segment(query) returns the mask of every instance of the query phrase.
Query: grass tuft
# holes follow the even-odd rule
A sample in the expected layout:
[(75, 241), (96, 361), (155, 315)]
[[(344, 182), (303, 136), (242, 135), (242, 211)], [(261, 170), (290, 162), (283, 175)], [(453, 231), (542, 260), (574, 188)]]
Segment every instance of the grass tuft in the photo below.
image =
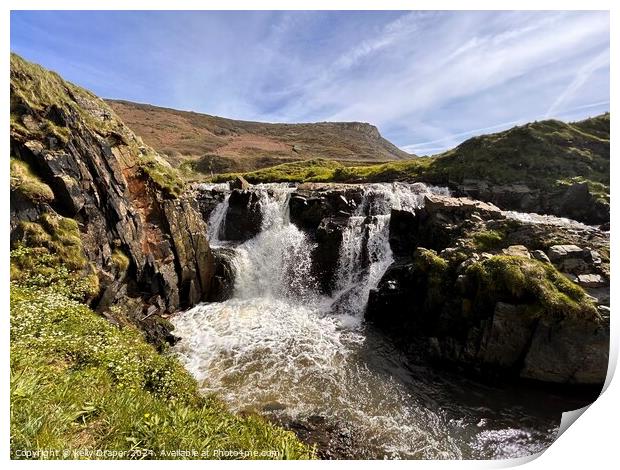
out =
[(522, 257), (508, 256), (493, 256), (492, 258), (475, 263), (467, 269), (467, 276), (474, 280), (476, 297), (475, 302), (480, 309), (487, 310), (493, 307), (496, 301), (503, 301), (537, 305), (541, 307), (539, 311), (553, 318), (595, 318), (598, 314), (596, 308), (583, 289), (569, 280), (550, 264)]
[(46, 184), (35, 174), (27, 163), (21, 160), (10, 158), (10, 185), (11, 191), (17, 191), (28, 199), (35, 202), (51, 202), (54, 198), (54, 194), (51, 188)]

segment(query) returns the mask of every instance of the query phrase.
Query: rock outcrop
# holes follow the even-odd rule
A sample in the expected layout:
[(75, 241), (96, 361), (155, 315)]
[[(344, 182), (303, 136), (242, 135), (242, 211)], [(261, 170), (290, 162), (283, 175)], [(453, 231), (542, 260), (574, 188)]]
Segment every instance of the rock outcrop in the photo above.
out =
[(609, 285), (608, 235), (598, 230), (577, 225), (570, 227), (516, 220), (492, 205), (462, 198), (428, 196), (424, 207), (413, 213), (394, 211), (390, 229), (390, 241), (396, 260), (370, 295), (365, 318), (391, 335), (406, 347), (441, 361), (457, 365), (484, 375), (529, 379), (551, 383), (602, 384), (606, 376), (609, 338), (608, 297), (604, 292)]
[[(28, 166), (32, 172), (31, 178), (51, 189), (51, 196), (46, 201), (16, 183), (11, 192), (11, 238), (14, 245), (20, 243), (18, 227), (25, 221), (35, 221), (46, 213), (55, 213), (77, 221), (85, 254), (99, 278), (101, 293), (92, 302), (93, 307), (105, 313), (112, 305), (135, 306), (126, 316), (138, 325), (153, 332), (155, 342), (169, 339), (170, 328), (163, 320), (149, 327), (145, 324), (183, 307), (190, 306), (208, 297), (214, 270), (214, 260), (209, 247), (205, 223), (195, 202), (178, 196), (183, 186), (172, 168), (128, 129), (104, 102), (90, 93), (63, 80), (58, 75), (11, 55), (11, 158)], [(121, 273), (114, 266), (113, 254), (116, 250), (129, 260), (127, 269)], [(127, 297), (140, 300), (128, 303)]]
[(597, 195), (592, 193), (587, 184), (583, 183), (578, 183), (556, 188), (552, 192), (546, 189), (534, 188), (524, 184), (492, 184), (484, 180), (469, 179), (460, 184), (454, 185), (456, 192), (464, 196), (486, 201), (495, 204), (503, 209), (544, 214), (550, 214), (581, 221), (588, 224), (602, 224), (609, 221), (610, 215), (610, 207), (609, 203), (601, 199)]

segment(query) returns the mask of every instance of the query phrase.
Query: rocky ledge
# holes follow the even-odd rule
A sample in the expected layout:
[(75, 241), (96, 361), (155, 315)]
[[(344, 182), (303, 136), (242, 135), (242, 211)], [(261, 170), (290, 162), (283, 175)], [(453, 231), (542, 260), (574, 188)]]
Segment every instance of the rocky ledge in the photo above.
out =
[[(422, 208), (410, 211), (391, 210), (388, 240), (395, 260), (369, 295), (365, 319), (389, 334), (405, 349), (443, 363), (457, 366), (485, 377), (508, 379), (528, 379), (549, 383), (601, 385), (606, 377), (609, 337), (609, 232), (564, 219), (506, 212), (491, 204), (471, 199), (426, 194)], [(372, 193), (364, 192), (366, 186), (353, 184), (304, 184), (290, 191), (289, 204), (291, 221), (304, 230), (314, 243), (312, 259), (314, 274), (324, 294), (332, 294), (340, 249), (351, 215), (362, 216), (362, 252), (358, 262), (367, 267), (372, 257), (367, 245), (370, 225), (374, 223), (373, 216), (364, 209), (375, 204)], [(229, 239), (237, 242), (251, 238), (260, 228), (260, 209), (256, 189), (239, 180), (229, 191), (229, 212), (239, 225)], [(196, 200), (215, 201), (224, 197), (221, 189), (194, 190)], [(222, 285), (232, 286), (232, 272), (223, 270)], [(222, 289), (224, 299), (231, 287)]]
[(440, 361), (456, 365), (485, 376), (530, 379), (543, 382), (600, 385), (604, 382), (607, 372), (609, 335), (609, 235), (591, 227), (558, 225), (558, 221), (531, 223), (512, 218), (493, 205), (469, 199), (428, 196), (424, 207), (414, 212), (393, 211), (390, 229), (390, 243), (397, 258), (370, 295), (365, 319), (394, 336), (400, 344)]

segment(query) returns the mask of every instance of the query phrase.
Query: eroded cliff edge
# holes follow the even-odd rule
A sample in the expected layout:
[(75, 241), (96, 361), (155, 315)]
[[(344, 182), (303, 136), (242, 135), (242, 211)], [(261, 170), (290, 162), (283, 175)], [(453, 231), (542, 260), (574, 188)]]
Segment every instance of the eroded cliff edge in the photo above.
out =
[[(208, 243), (206, 226), (193, 200), (180, 197), (184, 185), (169, 164), (122, 123), (105, 102), (89, 92), (65, 81), (59, 75), (11, 55), (11, 210), (10, 225), (12, 246), (22, 245), (51, 249), (75, 244), (75, 257), (85, 256), (86, 261), (77, 263), (92, 286), (88, 301), (93, 308), (119, 323), (129, 320), (145, 332), (148, 339), (156, 344), (174, 341), (170, 326), (165, 320), (166, 314), (205, 300), (209, 294), (214, 271), (214, 260)], [(77, 239), (71, 240), (58, 232), (64, 220), (76, 221)]]

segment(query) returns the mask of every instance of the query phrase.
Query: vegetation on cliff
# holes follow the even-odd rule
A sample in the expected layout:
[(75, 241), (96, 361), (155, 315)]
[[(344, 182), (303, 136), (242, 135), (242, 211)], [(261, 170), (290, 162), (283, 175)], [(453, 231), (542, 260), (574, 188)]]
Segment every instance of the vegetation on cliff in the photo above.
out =
[[(144, 174), (148, 176), (154, 185), (170, 197), (177, 197), (184, 189), (184, 183), (177, 170), (171, 167), (168, 162), (151, 149), (145, 146), (141, 139), (131, 132), (105, 102), (89, 91), (64, 80), (59, 75), (36, 64), (31, 63), (12, 53), (11, 58), (11, 137), (18, 141), (38, 140), (60, 148), (67, 146), (73, 136), (72, 129), (87, 128), (109, 142), (120, 142), (128, 146), (130, 150), (127, 154), (132, 156), (133, 161), (125, 163), (139, 167)], [(16, 160), (20, 166), (26, 164)]]
[(561, 319), (569, 317), (578, 317), (582, 319), (595, 318), (598, 314), (596, 308), (583, 289), (571, 281), (551, 264), (519, 256), (507, 256), (499, 255), (473, 264), (467, 270), (467, 275), (472, 282), (472, 289), (471, 294), (474, 299), (474, 308), (484, 311), (491, 311), (495, 306), (499, 298), (508, 301), (529, 304), (538, 314)]
[(54, 194), (50, 186), (45, 183), (33, 172), (28, 163), (11, 157), (10, 162), (10, 186), (11, 190), (19, 193), (28, 199), (34, 202), (51, 202), (54, 198)]

